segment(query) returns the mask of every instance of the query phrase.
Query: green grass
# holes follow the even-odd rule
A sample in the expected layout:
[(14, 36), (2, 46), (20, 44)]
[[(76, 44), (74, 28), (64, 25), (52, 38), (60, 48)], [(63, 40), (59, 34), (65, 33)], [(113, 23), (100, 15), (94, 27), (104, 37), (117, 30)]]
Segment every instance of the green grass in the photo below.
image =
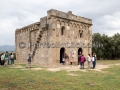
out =
[[(0, 90), (120, 90), (120, 67), (115, 65), (114, 65), (109, 68), (108, 68), (101, 70), (104, 72), (100, 72), (91, 70), (87, 70), (87, 72), (79, 71), (74, 71), (68, 72), (63, 70), (55, 72), (48, 71), (47, 72), (45, 68), (41, 70), (33, 70), (28, 68), (27, 70), (23, 70), (19, 68), (11, 68), (9, 67), (13, 67), (12, 66), (4, 67), (0, 66)], [(116, 64), (120, 63), (120, 61), (119, 60), (115, 61), (106, 60), (106, 61), (101, 60), (96, 62), (98, 63), (96, 64), (105, 64), (103, 65), (110, 64)], [(78, 76), (73, 76), (67, 75), (69, 73), (75, 74)], [(23, 66), (26, 66), (22, 64), (21, 66), (25, 67)], [(16, 65), (14, 66), (15, 67)]]
[(97, 63), (105, 65), (110, 64), (115, 64), (120, 63), (120, 60), (97, 60)]

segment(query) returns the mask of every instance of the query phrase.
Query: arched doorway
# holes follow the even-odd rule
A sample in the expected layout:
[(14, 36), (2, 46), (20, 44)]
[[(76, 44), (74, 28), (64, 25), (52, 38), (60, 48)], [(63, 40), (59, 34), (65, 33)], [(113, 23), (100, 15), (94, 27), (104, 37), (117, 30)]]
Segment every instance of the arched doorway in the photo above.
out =
[(62, 59), (64, 55), (65, 51), (65, 48), (63, 46), (60, 50), (60, 63), (62, 63)]
[(82, 48), (79, 48), (78, 51), (78, 64), (79, 66), (79, 61), (80, 53), (80, 51), (82, 55)]
[(78, 51), (78, 56), (81, 51), (81, 55), (82, 53), (82, 48), (79, 48)]

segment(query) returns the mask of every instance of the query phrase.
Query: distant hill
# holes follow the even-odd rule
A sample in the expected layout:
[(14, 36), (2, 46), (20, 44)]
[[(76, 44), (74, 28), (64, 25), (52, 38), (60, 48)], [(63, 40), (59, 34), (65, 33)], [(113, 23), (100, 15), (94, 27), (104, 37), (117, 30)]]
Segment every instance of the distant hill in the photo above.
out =
[(0, 46), (0, 51), (15, 51), (15, 46), (13, 45), (2, 45), (4, 46)]

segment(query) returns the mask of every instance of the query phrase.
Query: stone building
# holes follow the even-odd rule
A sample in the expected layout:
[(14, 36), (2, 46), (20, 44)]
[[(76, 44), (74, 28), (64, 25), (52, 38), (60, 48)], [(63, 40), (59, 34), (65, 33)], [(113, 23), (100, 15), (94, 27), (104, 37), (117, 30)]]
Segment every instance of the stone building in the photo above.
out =
[[(28, 60), (26, 60), (29, 53), (32, 55), (33, 59), (33, 63), (37, 65), (49, 65), (58, 63), (62, 63), (62, 59), (65, 53), (69, 56), (70, 63), (71, 62), (77, 62), (78, 60), (78, 53), (81, 52), (82, 52), (83, 55), (87, 56), (89, 52), (91, 54), (92, 50), (91, 52), (92, 39), (92, 20), (84, 17), (74, 15), (71, 11), (68, 11), (67, 13), (52, 9), (48, 11), (47, 12), (47, 16), (40, 18), (40, 22), (37, 22), (19, 29), (16, 29), (15, 34), (16, 53), (17, 60), (21, 62), (25, 62)], [(68, 62), (67, 64), (69, 64)]]

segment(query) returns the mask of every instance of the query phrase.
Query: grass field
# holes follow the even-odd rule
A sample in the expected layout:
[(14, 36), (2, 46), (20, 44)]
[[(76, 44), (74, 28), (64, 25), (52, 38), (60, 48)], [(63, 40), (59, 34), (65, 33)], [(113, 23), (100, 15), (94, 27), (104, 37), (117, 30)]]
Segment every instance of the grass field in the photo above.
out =
[(43, 68), (43, 66), (41, 70), (34, 70), (35, 68), (39, 68), (41, 67), (36, 67), (26, 69), (24, 64), (20, 64), (17, 68), (18, 64), (16, 64), (13, 66), (3, 67), (5, 66), (0, 66), (0, 90), (120, 90), (120, 68), (119, 63), (120, 65), (120, 60), (113, 61), (109, 60), (99, 60), (101, 61), (97, 61), (97, 65), (112, 65), (108, 68), (104, 68), (101, 72), (99, 71), (86, 69), (85, 73), (81, 70), (75, 71), (69, 71), (69, 72), (65, 70), (55, 71), (57, 72), (48, 71), (47, 68)]

